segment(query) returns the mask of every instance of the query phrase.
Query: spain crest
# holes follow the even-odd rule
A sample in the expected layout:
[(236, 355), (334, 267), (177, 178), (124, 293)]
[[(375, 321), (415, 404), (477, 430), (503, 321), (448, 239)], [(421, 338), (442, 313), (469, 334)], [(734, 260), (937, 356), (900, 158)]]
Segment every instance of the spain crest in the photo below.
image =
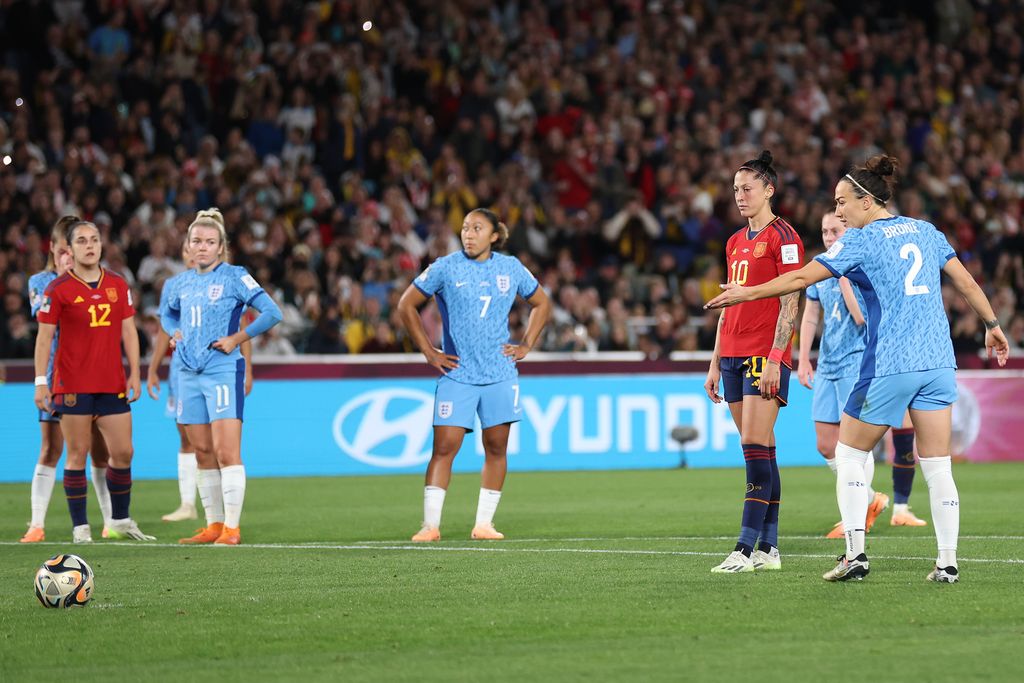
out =
[(118, 300), (118, 293), (116, 288), (112, 287), (108, 287), (104, 289), (110, 303), (116, 303)]
[(77, 403), (77, 394), (72, 393), (62, 394), (62, 404), (66, 407), (74, 407)]
[(209, 285), (208, 292), (208, 298), (211, 303), (216, 301), (222, 296), (223, 292), (223, 285), (219, 284)]
[(767, 242), (758, 242), (755, 246), (753, 253), (753, 257), (758, 258), (762, 257), (765, 253), (767, 248)]
[(510, 289), (511, 284), (511, 280), (509, 275), (496, 275), (496, 281), (497, 287), (502, 294), (507, 293)]

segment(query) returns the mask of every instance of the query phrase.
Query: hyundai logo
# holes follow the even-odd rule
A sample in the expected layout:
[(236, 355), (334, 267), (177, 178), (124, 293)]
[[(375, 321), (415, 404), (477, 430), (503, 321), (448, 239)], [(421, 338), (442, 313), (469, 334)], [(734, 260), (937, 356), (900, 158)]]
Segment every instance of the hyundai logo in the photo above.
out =
[(403, 468), (419, 465), (429, 460), (431, 453), (432, 414), (434, 397), (426, 392), (406, 387), (369, 391), (345, 403), (338, 411), (333, 422), (333, 436), (339, 448), (347, 455), (358, 461), (382, 468)]

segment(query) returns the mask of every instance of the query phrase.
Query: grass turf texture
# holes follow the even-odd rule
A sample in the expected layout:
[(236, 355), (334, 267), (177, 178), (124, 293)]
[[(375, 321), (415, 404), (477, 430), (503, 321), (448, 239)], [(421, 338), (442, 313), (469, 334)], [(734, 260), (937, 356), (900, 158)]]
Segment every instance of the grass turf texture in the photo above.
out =
[[(28, 484), (0, 487), (0, 681), (77, 680), (386, 680), (707, 680), (751, 672), (760, 681), (824, 680), (845, 677), (940, 681), (1003, 680), (1024, 639), (1024, 595), (1019, 587), (1024, 558), (1017, 519), (1024, 464), (956, 465), (962, 503), (961, 584), (949, 586), (924, 582), (935, 552), (933, 529), (892, 528), (886, 511), (868, 540), (873, 573), (862, 583), (828, 584), (819, 578), (842, 548), (820, 537), (837, 518), (832, 479), (826, 468), (783, 470), (782, 572), (716, 576), (708, 571), (732, 549), (740, 515), (742, 473), (738, 470), (512, 474), (496, 520), (506, 542), (470, 542), (479, 478), (455, 476), (445, 508), (442, 542), (424, 548), (407, 543), (421, 516), (421, 477), (249, 480), (241, 548), (189, 547), (102, 542), (74, 547), (59, 485), (51, 502), (47, 545), (17, 545), (28, 511)], [(96, 569), (96, 597), (83, 611), (44, 610), (31, 592), (35, 567), (58, 551), (79, 553)], [(159, 515), (177, 506), (173, 482), (136, 482), (132, 510), (143, 529), (168, 545), (192, 531), (196, 523), (160, 523)], [(925, 485), (919, 474), (912, 502), (921, 516), (930, 518)], [(885, 489), (890, 470), (879, 466), (874, 481)], [(90, 491), (91, 519), (99, 519)]]

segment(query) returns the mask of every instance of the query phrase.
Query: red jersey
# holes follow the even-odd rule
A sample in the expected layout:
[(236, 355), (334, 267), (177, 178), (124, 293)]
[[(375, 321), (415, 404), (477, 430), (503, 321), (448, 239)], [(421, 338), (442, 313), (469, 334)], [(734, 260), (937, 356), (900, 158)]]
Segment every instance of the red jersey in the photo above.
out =
[[(728, 282), (749, 286), (763, 284), (784, 273), (801, 268), (805, 249), (797, 233), (783, 218), (776, 218), (761, 230), (754, 232), (745, 227), (736, 232), (726, 244)], [(772, 349), (780, 308), (780, 301), (777, 297), (740, 303), (726, 310), (719, 343), (721, 357), (734, 357), (767, 356)], [(784, 350), (783, 362), (791, 368), (791, 337)]]
[(60, 334), (55, 357), (52, 390), (54, 394), (77, 393), (98, 393), (117, 394), (126, 392), (126, 379), (122, 357), (122, 321), (135, 315), (130, 289), (123, 278), (102, 268), (100, 278), (94, 286), (85, 282), (71, 271), (55, 280), (47, 287), (38, 316), (39, 322), (58, 325)]

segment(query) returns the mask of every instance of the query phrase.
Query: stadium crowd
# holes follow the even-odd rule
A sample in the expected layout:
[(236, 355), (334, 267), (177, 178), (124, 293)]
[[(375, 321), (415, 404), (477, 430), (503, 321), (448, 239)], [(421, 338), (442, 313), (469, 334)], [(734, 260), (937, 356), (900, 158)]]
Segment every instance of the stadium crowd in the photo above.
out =
[[(605, 0), (524, 1), (418, 0), (402, 3), (217, 0), (16, 0), (0, 4), (0, 274), (0, 358), (30, 358), (35, 336), (27, 299), (27, 277), (45, 266), (49, 227), (68, 212), (93, 221), (105, 234), (105, 264), (130, 280), (143, 329), (153, 336), (162, 282), (183, 268), (179, 251), (187, 226), (200, 208), (221, 207), (232, 241), (232, 258), (270, 288), (285, 321), (255, 342), (255, 355), (393, 352), (413, 350), (396, 317), (397, 297), (434, 258), (457, 249), (462, 216), (470, 207), (491, 207), (512, 229), (508, 249), (536, 273), (556, 305), (543, 350), (641, 350), (650, 357), (713, 347), (717, 319), (701, 309), (723, 280), (723, 243), (741, 223), (732, 199), (732, 173), (764, 147), (772, 150), (782, 177), (776, 210), (803, 233), (810, 257), (820, 249), (820, 216), (830, 209), (834, 183), (851, 164), (881, 150), (900, 158), (904, 172), (896, 210), (935, 222), (988, 293), (1012, 345), (1024, 348), (1024, 17), (1014, 0), (760, 3)], [(972, 355), (983, 347), (984, 329), (960, 297), (946, 296), (956, 351)], [(526, 327), (521, 310), (512, 317), (514, 336)], [(427, 330), (440, 337), (440, 320), (431, 312)]]

